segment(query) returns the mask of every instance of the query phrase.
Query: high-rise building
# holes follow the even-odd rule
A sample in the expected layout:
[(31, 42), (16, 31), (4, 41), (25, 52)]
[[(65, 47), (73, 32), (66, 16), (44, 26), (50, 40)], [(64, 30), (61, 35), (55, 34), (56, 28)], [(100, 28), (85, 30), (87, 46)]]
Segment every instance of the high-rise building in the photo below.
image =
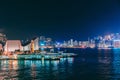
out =
[(114, 40), (113, 43), (114, 48), (120, 48), (120, 40)]
[(40, 36), (39, 40), (39, 44), (40, 48), (41, 46), (45, 46), (46, 39), (45, 36)]
[(40, 36), (40, 38), (38, 38), (42, 41), (45, 41), (45, 36)]
[(6, 42), (7, 39), (5, 34), (1, 33), (0, 34), (0, 42)]
[(66, 41), (63, 42), (63, 47), (67, 47), (68, 45)]
[(70, 47), (73, 47), (74, 43), (73, 45), (73, 39), (71, 39), (70, 42)]
[(77, 40), (74, 41), (74, 46), (78, 46), (79, 44)]
[(46, 38), (46, 42), (45, 40), (46, 46), (52, 46), (52, 39), (50, 38)]

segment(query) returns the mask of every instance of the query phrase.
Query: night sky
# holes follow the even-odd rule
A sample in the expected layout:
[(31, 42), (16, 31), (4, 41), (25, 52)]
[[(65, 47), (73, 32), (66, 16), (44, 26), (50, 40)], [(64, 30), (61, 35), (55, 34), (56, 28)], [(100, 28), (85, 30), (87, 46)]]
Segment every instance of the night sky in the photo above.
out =
[(120, 1), (118, 0), (22, 0), (14, 0), (16, 1), (8, 0), (3, 0), (1, 1), (0, 2), (0, 32), (4, 32), (7, 35), (8, 39), (28, 39), (33, 37), (36, 36), (45, 35), (43, 36), (54, 38), (52, 39), (61, 41), (71, 39), (71, 38), (79, 40), (87, 40), (88, 37), (94, 37), (92, 36), (102, 35), (114, 32), (120, 32)]

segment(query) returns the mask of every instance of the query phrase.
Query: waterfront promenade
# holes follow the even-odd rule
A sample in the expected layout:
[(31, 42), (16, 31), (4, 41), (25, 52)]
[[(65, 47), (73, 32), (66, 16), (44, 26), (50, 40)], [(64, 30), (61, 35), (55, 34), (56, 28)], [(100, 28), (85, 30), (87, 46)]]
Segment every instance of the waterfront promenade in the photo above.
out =
[(60, 58), (73, 57), (78, 56), (76, 54), (72, 53), (34, 53), (30, 54), (18, 54), (6, 55), (2, 55), (0, 56), (0, 60), (60, 60)]

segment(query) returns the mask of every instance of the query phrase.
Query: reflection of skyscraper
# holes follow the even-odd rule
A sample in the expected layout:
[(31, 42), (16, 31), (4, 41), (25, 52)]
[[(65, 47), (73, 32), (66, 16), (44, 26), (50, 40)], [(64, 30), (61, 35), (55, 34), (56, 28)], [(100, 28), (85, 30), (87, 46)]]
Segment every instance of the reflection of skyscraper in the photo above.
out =
[(113, 72), (113, 74), (116, 74), (112, 76), (115, 78), (113, 79), (116, 80), (114, 79), (118, 80), (117, 79), (119, 80), (120, 78), (120, 76), (117, 74), (120, 74), (120, 49), (115, 49), (113, 50), (114, 54), (113, 52), (113, 56), (112, 60), (113, 58), (112, 62), (112, 66), (113, 70), (112, 68)]
[[(98, 66), (97, 64), (96, 71), (98, 75), (99, 73), (99, 76), (98, 76), (100, 80), (110, 80), (111, 77), (110, 77), (112, 73), (112, 69), (113, 71), (111, 63), (112, 61), (112, 53), (111, 55), (112, 50), (108, 49), (102, 50), (103, 49), (99, 49), (98, 52), (98, 58), (97, 56), (98, 62)], [(109, 77), (108, 78), (108, 76), (109, 76)]]

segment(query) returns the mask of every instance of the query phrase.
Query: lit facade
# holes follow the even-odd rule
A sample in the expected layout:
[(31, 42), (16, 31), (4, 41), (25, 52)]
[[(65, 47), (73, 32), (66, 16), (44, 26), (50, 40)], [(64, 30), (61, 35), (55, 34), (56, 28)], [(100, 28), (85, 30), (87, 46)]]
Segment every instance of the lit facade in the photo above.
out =
[(120, 48), (120, 40), (114, 40), (113, 44), (114, 48)]
[(35, 38), (34, 40), (30, 40), (32, 41), (23, 46), (23, 51), (30, 51), (34, 52), (34, 50), (39, 50), (39, 38)]
[(3, 51), (3, 47), (1, 43), (0, 46), (0, 51)]
[(0, 34), (0, 42), (6, 42), (7, 39), (5, 34), (1, 33)]
[(7, 52), (15, 52), (13, 51), (18, 50), (22, 51), (23, 49), (22, 45), (21, 44), (20, 40), (7, 40), (5, 46), (4, 47), (4, 51)]
[(23, 51), (30, 51), (31, 47), (31, 43), (29, 43), (24, 46), (23, 47)]
[(39, 50), (39, 38), (37, 38), (33, 40), (34, 44), (34, 50)]

